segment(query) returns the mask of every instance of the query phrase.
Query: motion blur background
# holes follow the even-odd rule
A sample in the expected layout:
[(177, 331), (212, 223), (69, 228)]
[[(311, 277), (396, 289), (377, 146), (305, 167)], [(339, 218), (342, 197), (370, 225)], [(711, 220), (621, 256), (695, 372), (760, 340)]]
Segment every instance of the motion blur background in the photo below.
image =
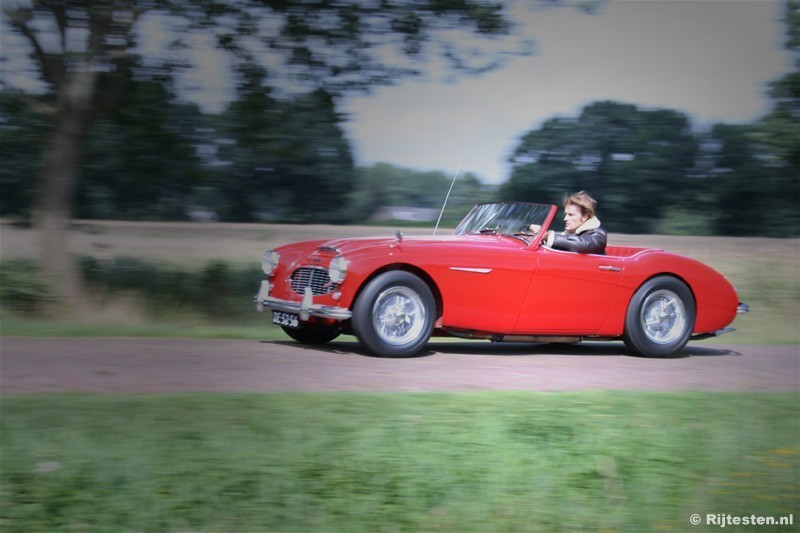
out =
[[(371, 219), (384, 206), (439, 208), (453, 174), (460, 168), (452, 217), (458, 218), (475, 200), (514, 199), (557, 202), (564, 192), (584, 187), (596, 196), (611, 232), (797, 236), (800, 159), (799, 86), (800, 51), (797, 2), (748, 1), (736, 2), (586, 1), (488, 3), (480, 2), (396, 2), (387, 7), (371, 2), (5, 2), (2, 17), (0, 216), (22, 218), (46, 203), (40, 196), (62, 194), (72, 216), (79, 218), (357, 223)], [(41, 177), (50, 173), (75, 184), (53, 193)]]
[[(795, 363), (800, 337), (800, 0), (507, 0), (2, 0), (0, 16), (0, 305), (4, 385), (13, 359), (31, 379), (70, 392), (75, 385), (48, 364), (51, 357), (76, 362), (73, 370), (99, 382), (127, 377), (119, 342), (147, 356), (153, 376), (172, 361), (160, 342), (129, 337), (180, 337), (180, 350), (195, 358), (199, 343), (185, 337), (286, 340), (285, 334), (253, 309), (263, 250), (284, 242), (404, 232), (430, 234), (453, 179), (457, 174), (442, 225), (452, 227), (475, 202), (507, 199), (559, 203), (564, 193), (586, 188), (599, 202), (599, 214), (614, 244), (659, 247), (703, 261), (728, 276), (753, 311), (734, 322), (737, 332), (679, 362), (612, 356), (657, 378), (664, 365), (700, 362), (711, 389), (734, 357), (751, 358), (762, 379), (777, 367), (761, 362), (771, 352)], [(770, 531), (796, 531), (800, 456), (798, 392), (762, 393), (744, 379), (741, 393), (620, 391), (562, 392), (187, 394), (2, 394), (0, 526), (6, 531), (687, 531), (691, 514), (793, 517), (792, 526), (770, 526)], [(308, 354), (339, 362), (371, 366), (344, 343), (327, 351), (295, 352), (297, 367), (314, 367)], [(281, 365), (260, 342), (243, 342), (261, 373)], [(222, 339), (208, 349), (224, 365), (232, 355)], [(569, 360), (605, 357), (588, 345)], [(523, 346), (516, 355), (535, 358), (548, 348)], [(464, 356), (457, 364), (477, 373), (476, 357)], [(101, 344), (67, 337), (114, 337)], [(41, 349), (13, 352), (29, 340)], [(444, 364), (435, 352), (421, 363)]]
[(53, 301), (79, 302), (82, 282), (69, 232), (71, 220), (188, 221), (363, 224), (377, 221), (432, 226), (453, 178), (457, 176), (443, 224), (455, 224), (475, 202), (508, 199), (559, 203), (564, 193), (586, 188), (599, 202), (599, 215), (608, 231), (629, 234), (796, 237), (800, 232), (800, 6), (798, 1), (697, 2), (585, 0), (489, 3), (481, 1), (390, 2), (216, 1), (8, 1), (3, 4), (0, 90), (0, 212), (5, 224), (36, 228), (38, 266), (53, 289)]

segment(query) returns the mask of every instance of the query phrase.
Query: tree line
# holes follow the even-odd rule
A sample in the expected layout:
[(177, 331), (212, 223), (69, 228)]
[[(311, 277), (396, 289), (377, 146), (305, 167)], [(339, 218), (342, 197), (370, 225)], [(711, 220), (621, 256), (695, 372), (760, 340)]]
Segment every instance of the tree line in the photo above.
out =
[[(511, 157), (512, 175), (499, 191), (500, 198), (545, 197), (556, 203), (566, 191), (588, 189), (598, 201), (600, 216), (608, 229), (615, 232), (711, 235), (748, 235), (786, 237), (800, 235), (800, 163), (797, 142), (792, 150), (781, 153), (780, 144), (787, 140), (771, 123), (782, 110), (777, 109), (768, 117), (753, 124), (737, 125), (718, 124), (705, 131), (694, 131), (686, 114), (666, 109), (641, 109), (633, 105), (606, 101), (587, 105), (577, 117), (559, 117), (548, 120), (538, 129), (525, 134)], [(800, 142), (799, 90), (795, 85), (794, 108), (787, 117), (795, 117), (792, 133)]]
[[(195, 105), (180, 103), (162, 82), (130, 79), (129, 98), (98, 122), (88, 137), (75, 199), (75, 217), (93, 219), (187, 220), (196, 209), (213, 214), (214, 220), (308, 223), (362, 223), (371, 219), (381, 206), (440, 208), (454, 176), (438, 171), (419, 171), (383, 163), (358, 168), (333, 99), (323, 89), (282, 101), (263, 94), (254, 80), (252, 89), (218, 115), (203, 114)], [(509, 159), (510, 179), (498, 186), (485, 185), (473, 172), (458, 175), (446, 213), (446, 223), (453, 223), (478, 201), (523, 200), (559, 203), (564, 193), (586, 188), (598, 199), (603, 222), (612, 231), (627, 233), (796, 236), (800, 230), (800, 160), (797, 149), (774, 123), (784, 111), (792, 121), (797, 112), (797, 95), (791, 109), (775, 111), (755, 124), (718, 124), (702, 132), (694, 129), (689, 117), (677, 110), (641, 108), (631, 104), (603, 100), (587, 105), (577, 117), (554, 117), (522, 136)], [(0, 216), (27, 217), (33, 205), (42, 139), (47, 133), (46, 125), (10, 94), (0, 93), (3, 120), (0, 126)], [(784, 129), (791, 135), (798, 135), (796, 127)]]

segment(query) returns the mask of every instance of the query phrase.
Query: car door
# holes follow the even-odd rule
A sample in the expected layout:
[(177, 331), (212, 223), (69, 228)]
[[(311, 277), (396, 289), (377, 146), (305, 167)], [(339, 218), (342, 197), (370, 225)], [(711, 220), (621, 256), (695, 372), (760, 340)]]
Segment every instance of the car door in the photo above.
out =
[(508, 332), (515, 324), (525, 300), (527, 289), (536, 270), (537, 253), (513, 239), (505, 238), (483, 237), (484, 243), (478, 247), (456, 247), (448, 254), (444, 263), (434, 268), (428, 268), (442, 296), (443, 308), (442, 325), (452, 328), (500, 332)]
[(514, 328), (514, 333), (528, 333), (545, 334), (549, 333), (586, 335), (595, 333), (602, 327), (621, 282), (625, 264), (620, 258), (611, 256), (573, 253), (542, 247), (537, 250), (537, 269), (531, 281), (520, 315)]

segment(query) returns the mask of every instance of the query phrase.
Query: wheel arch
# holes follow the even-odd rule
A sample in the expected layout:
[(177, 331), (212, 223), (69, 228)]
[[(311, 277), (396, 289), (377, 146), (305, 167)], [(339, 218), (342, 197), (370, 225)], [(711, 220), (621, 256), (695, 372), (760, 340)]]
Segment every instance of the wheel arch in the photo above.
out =
[(443, 313), (443, 299), (438, 286), (431, 276), (425, 270), (413, 265), (406, 263), (393, 263), (382, 266), (374, 271), (362, 281), (353, 297), (353, 306), (356, 302), (366, 286), (376, 277), (386, 272), (393, 271), (404, 271), (415, 275), (421, 279), (430, 289), (434, 299), (436, 307), (436, 319), (441, 318)]
[[(671, 357), (678, 353), (686, 344), (694, 331), (697, 320), (697, 304), (696, 295), (690, 283), (681, 276), (670, 273), (659, 273), (646, 278), (635, 289), (627, 305), (623, 330), (623, 339), (627, 347), (643, 356), (652, 357)], [(666, 313), (658, 317), (652, 332), (649, 327), (645, 327), (643, 313), (648, 301), (664, 289), (671, 292), (683, 303), (684, 311)], [(664, 330), (664, 325), (668, 329), (666, 338), (660, 335)], [(686, 319), (683, 326), (679, 325), (682, 317)]]
[[(698, 308), (697, 296), (692, 285), (685, 277), (675, 273), (666, 271), (653, 274), (641, 280), (633, 289), (625, 305), (626, 307), (626, 311), (636, 293), (647, 283), (655, 278), (664, 277), (672, 278), (684, 284), (691, 294), (695, 310), (695, 314), (694, 321), (697, 322), (697, 306)], [(694, 329), (694, 324), (692, 326)]]
[(641, 280), (641, 282), (636, 285), (631, 294), (631, 298), (642, 286), (651, 280), (660, 277), (671, 277), (683, 283), (688, 288), (691, 293), (696, 307), (697, 301), (697, 296), (692, 285), (685, 277), (673, 272), (658, 272), (660, 273), (653, 274)]

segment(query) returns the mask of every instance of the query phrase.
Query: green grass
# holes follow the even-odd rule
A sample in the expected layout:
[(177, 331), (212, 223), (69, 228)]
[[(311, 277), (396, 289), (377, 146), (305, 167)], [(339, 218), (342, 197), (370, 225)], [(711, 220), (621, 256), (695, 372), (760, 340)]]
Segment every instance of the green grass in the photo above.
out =
[(289, 338), (283, 331), (267, 322), (268, 316), (262, 314), (263, 324), (246, 326), (204, 324), (200, 322), (187, 322), (184, 317), (173, 318), (173, 320), (160, 323), (148, 323), (128, 325), (120, 323), (86, 322), (57, 322), (38, 319), (23, 318), (9, 315), (3, 318), (0, 327), (0, 335), (10, 337), (73, 337), (77, 338), (94, 337), (180, 338), (195, 339), (240, 339), (263, 340), (284, 340)]
[[(470, 531), (705, 530), (688, 524), (691, 514), (785, 515), (799, 512), (800, 399), (797, 394), (669, 393), (502, 393), (454, 394), (369, 394), (365, 393), (112, 396), (55, 395), (3, 397), (1, 405), (2, 531), (278, 531), (283, 532)], [(787, 531), (774, 525), (768, 531)]]

